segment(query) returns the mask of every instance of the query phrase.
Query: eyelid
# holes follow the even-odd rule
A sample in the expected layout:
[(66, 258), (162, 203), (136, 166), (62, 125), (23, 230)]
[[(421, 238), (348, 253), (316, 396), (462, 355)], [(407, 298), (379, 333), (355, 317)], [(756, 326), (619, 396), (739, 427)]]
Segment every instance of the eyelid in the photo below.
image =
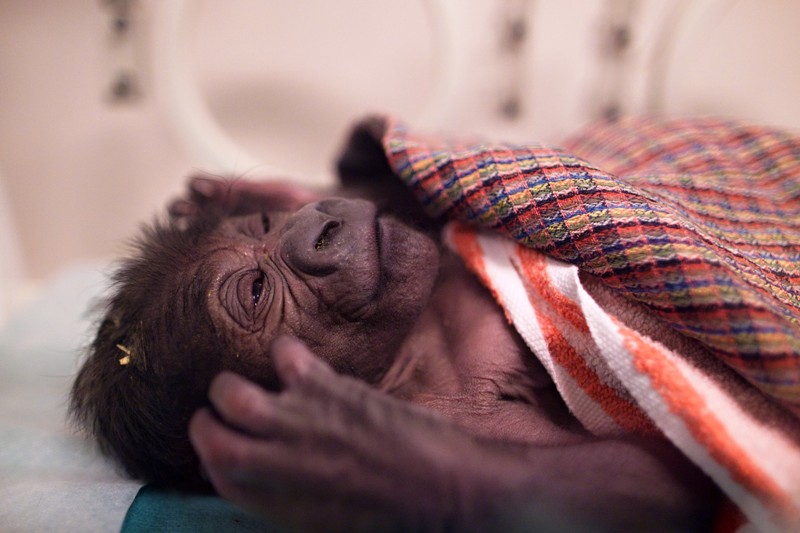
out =
[[(251, 289), (252, 307), (255, 309), (262, 300), (265, 295), (267, 288), (266, 274), (264, 272), (259, 270), (251, 285)], [(256, 287), (258, 284), (258, 289), (256, 292)]]
[[(265, 273), (259, 269), (254, 269), (244, 272), (237, 283), (237, 302), (241, 308), (247, 322), (251, 323), (255, 320), (257, 308), (264, 299), (265, 293), (267, 289), (267, 281)], [(253, 287), (257, 280), (263, 280), (263, 285), (260, 294), (260, 300), (254, 304), (253, 297)]]
[[(258, 329), (258, 318), (262, 316), (268, 304), (269, 277), (261, 269), (249, 269), (233, 273), (221, 282), (219, 294), (220, 302), (232, 320), (245, 330), (252, 331)], [(263, 278), (263, 286), (258, 304), (253, 306), (252, 291), (254, 282), (257, 277)]]

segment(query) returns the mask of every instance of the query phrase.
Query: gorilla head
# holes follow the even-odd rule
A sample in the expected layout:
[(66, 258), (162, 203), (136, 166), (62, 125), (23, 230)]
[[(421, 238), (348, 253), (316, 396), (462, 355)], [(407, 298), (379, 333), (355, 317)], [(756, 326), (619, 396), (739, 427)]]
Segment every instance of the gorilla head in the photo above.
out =
[(136, 243), (134, 254), (122, 264), (113, 277), (113, 294), (107, 299), (104, 318), (72, 389), (71, 410), (76, 420), (94, 434), (105, 452), (117, 458), (131, 476), (154, 482), (188, 486), (199, 483), (197, 458), (187, 438), (187, 426), (192, 413), (207, 402), (206, 393), (213, 375), (228, 368), (266, 387), (278, 388), (274, 369), (267, 354), (270, 341), (285, 332), (302, 340), (338, 371), (374, 384), (386, 372), (401, 341), (426, 305), (438, 273), (438, 247), (430, 237), (380, 212), (366, 200), (329, 198), (294, 209), (225, 213), (210, 208), (189, 219), (158, 222), (146, 229)]

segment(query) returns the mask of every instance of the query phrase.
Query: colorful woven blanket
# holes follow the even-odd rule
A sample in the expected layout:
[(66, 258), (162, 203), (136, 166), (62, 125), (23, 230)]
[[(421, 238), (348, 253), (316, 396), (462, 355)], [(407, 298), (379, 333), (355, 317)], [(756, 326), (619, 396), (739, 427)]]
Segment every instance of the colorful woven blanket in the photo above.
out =
[(782, 529), (800, 524), (800, 193), (800, 137), (782, 131), (715, 119), (659, 121), (629, 120), (592, 127), (566, 143), (567, 151), (541, 145), (490, 144), (417, 134), (391, 119), (372, 117), (355, 131), (381, 145), (392, 171), (406, 183), (430, 216), (455, 221), (446, 231), (446, 240), (490, 289), (533, 352), (542, 360), (570, 408), (588, 429), (600, 435), (661, 432), (713, 478), (752, 523), (763, 529)]

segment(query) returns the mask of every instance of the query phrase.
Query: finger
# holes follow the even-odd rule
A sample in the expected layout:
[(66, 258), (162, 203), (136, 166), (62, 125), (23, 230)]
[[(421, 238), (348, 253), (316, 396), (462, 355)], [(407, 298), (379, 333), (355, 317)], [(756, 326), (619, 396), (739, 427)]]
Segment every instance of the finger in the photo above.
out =
[(290, 441), (299, 439), (305, 430), (304, 426), (307, 416), (303, 416), (310, 407), (303, 402), (293, 401), (283, 395), (269, 392), (257, 385), (231, 372), (224, 372), (213, 379), (209, 392), (209, 399), (220, 417), (227, 423), (250, 434), (267, 438), (280, 438)]
[(199, 205), (184, 199), (179, 199), (172, 202), (168, 207), (168, 213), (174, 217), (188, 217), (197, 215), (200, 211)]
[(190, 192), (193, 196), (208, 199), (220, 196), (223, 191), (229, 188), (230, 184), (225, 181), (217, 179), (200, 176), (196, 176), (191, 178), (188, 185)]
[(263, 439), (242, 433), (228, 426), (215, 417), (208, 409), (201, 409), (190, 419), (189, 430), (190, 440), (204, 468), (215, 487), (222, 486), (266, 490), (272, 490), (278, 484), (284, 485), (283, 491), (293, 486), (304, 486), (319, 480), (319, 470), (326, 472), (330, 468), (304, 455), (304, 451), (293, 443), (288, 443), (278, 440)]
[(285, 181), (274, 181), (264, 185), (258, 184), (254, 184), (254, 191), (258, 186), (263, 187), (263, 191), (268, 197), (272, 198), (275, 208), (281, 208), (289, 210), (296, 210), (305, 205), (325, 198), (320, 192)]
[[(220, 495), (241, 504), (247, 503), (247, 491), (243, 491), (240, 483), (236, 481), (238, 472), (246, 470), (248, 463), (251, 459), (248, 444), (245, 440), (237, 436), (236, 432), (218, 421), (208, 409), (201, 409), (190, 419), (189, 432), (189, 438), (209, 479)], [(254, 487), (250, 487), (251, 494)]]
[(213, 379), (209, 389), (209, 399), (217, 412), (227, 423), (254, 434), (265, 434), (265, 429), (271, 426), (274, 422), (270, 413), (273, 409), (273, 399), (270, 394), (251, 382), (231, 372), (223, 372)]
[[(353, 422), (363, 418), (365, 405), (369, 404), (375, 409), (388, 401), (388, 397), (353, 377), (337, 374), (328, 364), (318, 357), (301, 342), (292, 337), (284, 336), (276, 339), (270, 347), (272, 359), (280, 380), (285, 386), (287, 405), (296, 406), (298, 413), (302, 413), (304, 418), (312, 418), (320, 412), (328, 412), (333, 411)], [(291, 402), (299, 396), (302, 396), (302, 405)]]
[(298, 386), (309, 383), (323, 383), (336, 377), (335, 372), (324, 362), (311, 352), (305, 344), (293, 337), (286, 335), (282, 335), (274, 340), (269, 349), (278, 375), (282, 383), (288, 387)]
[(190, 439), (211, 482), (221, 496), (237, 504), (291, 525), (291, 529), (321, 531), (351, 523), (353, 515), (364, 516), (374, 512), (374, 502), (370, 499), (365, 500), (359, 491), (353, 492), (349, 484), (342, 485), (341, 466), (338, 462), (332, 463), (319, 456), (310, 456), (302, 449), (295, 446), (254, 439), (237, 433), (215, 419), (208, 410), (200, 410), (190, 421)]

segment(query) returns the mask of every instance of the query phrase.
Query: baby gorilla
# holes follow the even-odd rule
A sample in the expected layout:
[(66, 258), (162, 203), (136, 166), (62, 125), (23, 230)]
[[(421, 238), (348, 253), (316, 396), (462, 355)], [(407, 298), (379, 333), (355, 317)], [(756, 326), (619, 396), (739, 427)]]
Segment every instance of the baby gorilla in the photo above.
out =
[(688, 529), (708, 527), (720, 496), (709, 480), (662, 438), (597, 439), (583, 430), (561, 401), (549, 377), (512, 328), (490, 295), (452, 254), (440, 248), (433, 231), (413, 227), (360, 198), (319, 198), (314, 193), (279, 184), (229, 183), (195, 179), (190, 200), (173, 204), (173, 219), (147, 229), (134, 255), (118, 270), (104, 320), (72, 390), (72, 412), (132, 476), (163, 485), (202, 486), (201, 469), (220, 494), (289, 525), (303, 528), (366, 529), (387, 525), (428, 530), (591, 526), (598, 529)]

